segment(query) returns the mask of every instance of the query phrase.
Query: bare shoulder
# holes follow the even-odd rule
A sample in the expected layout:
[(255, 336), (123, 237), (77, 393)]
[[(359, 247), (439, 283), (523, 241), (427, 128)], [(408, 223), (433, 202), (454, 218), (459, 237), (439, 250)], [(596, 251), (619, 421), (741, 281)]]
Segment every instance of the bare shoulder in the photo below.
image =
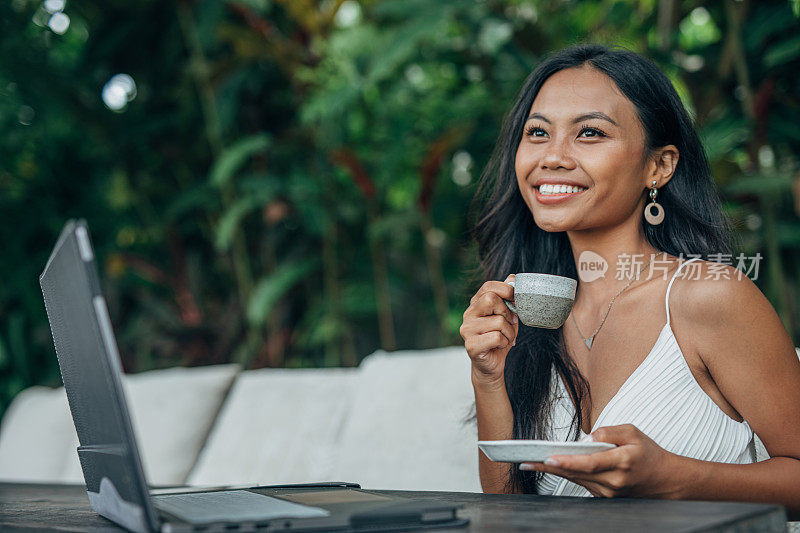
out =
[(754, 358), (763, 360), (777, 357), (796, 364), (797, 359), (793, 343), (773, 306), (752, 279), (731, 265), (702, 260), (686, 265), (676, 277), (670, 297), (670, 312), (672, 317), (689, 335), (694, 352), (712, 374), (724, 364), (729, 364), (736, 358)]
[(771, 314), (777, 316), (770, 303), (755, 283), (740, 270), (730, 265), (711, 261), (699, 260), (688, 264), (677, 274), (670, 297), (670, 305), (674, 310), (673, 315), (679, 314), (685, 322), (697, 327), (707, 327), (729, 329), (741, 322), (763, 321)]

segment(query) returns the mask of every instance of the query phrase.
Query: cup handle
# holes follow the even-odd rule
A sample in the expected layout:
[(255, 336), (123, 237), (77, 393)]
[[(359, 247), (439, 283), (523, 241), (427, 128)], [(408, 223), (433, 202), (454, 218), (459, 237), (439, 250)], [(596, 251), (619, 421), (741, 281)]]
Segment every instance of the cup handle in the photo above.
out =
[[(510, 301), (506, 299), (503, 299), (506, 305), (513, 313), (518, 314), (515, 305)], [(513, 280), (506, 283), (512, 286), (513, 287), (515, 287), (515, 283)]]

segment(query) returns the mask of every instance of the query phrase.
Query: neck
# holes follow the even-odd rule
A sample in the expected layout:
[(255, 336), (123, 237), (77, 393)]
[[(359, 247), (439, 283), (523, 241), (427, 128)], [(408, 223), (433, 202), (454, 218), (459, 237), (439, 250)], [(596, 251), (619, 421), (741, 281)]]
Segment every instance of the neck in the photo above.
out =
[[(575, 302), (594, 310), (608, 305), (609, 300), (632, 279), (639, 275), (638, 279), (632, 282), (629, 289), (647, 279), (647, 271), (642, 269), (655, 255), (655, 261), (664, 260), (667, 256), (654, 247), (645, 239), (641, 226), (636, 219), (632, 219), (632, 223), (611, 228), (594, 228), (590, 230), (567, 231), (579, 279)], [(607, 268), (603, 274), (600, 268), (604, 262)]]

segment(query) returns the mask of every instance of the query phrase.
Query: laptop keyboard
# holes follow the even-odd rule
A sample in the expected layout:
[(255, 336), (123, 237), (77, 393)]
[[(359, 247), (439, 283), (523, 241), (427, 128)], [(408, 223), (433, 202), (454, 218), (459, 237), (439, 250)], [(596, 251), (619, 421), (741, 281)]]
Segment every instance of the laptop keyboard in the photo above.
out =
[(259, 494), (245, 490), (230, 490), (198, 493), (156, 495), (151, 497), (156, 508), (191, 524), (205, 524), (219, 522), (243, 522), (269, 520), (275, 518), (294, 518), (325, 517), (331, 514), (327, 509), (299, 504), (273, 497)]

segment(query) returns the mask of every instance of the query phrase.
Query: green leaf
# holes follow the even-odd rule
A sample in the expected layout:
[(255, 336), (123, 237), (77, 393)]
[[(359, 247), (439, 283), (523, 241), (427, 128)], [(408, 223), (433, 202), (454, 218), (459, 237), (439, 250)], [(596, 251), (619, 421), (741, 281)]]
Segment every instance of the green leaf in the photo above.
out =
[(792, 37), (781, 42), (769, 48), (763, 56), (764, 65), (770, 68), (798, 59), (800, 56), (800, 33)]
[(366, 77), (367, 84), (375, 84), (392, 75), (399, 70), (401, 66), (418, 53), (423, 44), (435, 45), (441, 36), (442, 28), (446, 27), (452, 15), (450, 6), (433, 2), (421, 2), (413, 17), (408, 19), (406, 23), (396, 29), (386, 30), (379, 43), (373, 48), (374, 54), (370, 62), (369, 70)]
[(210, 171), (209, 182), (216, 186), (221, 186), (230, 181), (249, 156), (266, 149), (270, 143), (270, 137), (266, 134), (259, 134), (252, 136), (243, 138), (238, 141), (225, 150), (223, 152), (215, 162)]
[[(720, 39), (722, 34), (719, 28), (715, 23), (713, 19), (703, 7), (699, 7), (694, 10), (678, 24), (678, 42), (682, 49), (688, 51), (703, 47), (716, 42)], [(698, 10), (702, 10), (703, 14), (698, 17)]]
[(318, 257), (308, 259), (288, 262), (281, 265), (271, 274), (261, 279), (255, 287), (248, 303), (247, 314), (248, 321), (255, 326), (262, 324), (266, 319), (271, 310), (281, 297), (289, 291), (299, 281), (318, 268), (320, 261)]
[(366, 282), (352, 282), (342, 287), (341, 303), (341, 307), (344, 313), (350, 317), (367, 317), (371, 316), (375, 313), (377, 306), (375, 298), (375, 290), (373, 284)]
[(223, 214), (216, 228), (215, 235), (215, 246), (218, 251), (224, 251), (228, 250), (239, 227), (242, 219), (250, 212), (259, 208), (270, 201), (275, 197), (277, 190), (277, 186), (262, 187), (258, 192), (238, 201)]
[(788, 16), (789, 12), (784, 5), (775, 4), (761, 6), (748, 17), (747, 24), (742, 33), (742, 37), (747, 51), (759, 54), (763, 51), (766, 43), (775, 36), (790, 30), (798, 22), (792, 17)]
[(310, 348), (320, 346), (325, 346), (330, 340), (339, 338), (342, 334), (345, 325), (343, 321), (329, 314), (326, 314), (312, 324), (306, 338), (306, 346)]
[(215, 247), (218, 251), (223, 252), (228, 250), (231, 244), (242, 219), (246, 214), (259, 206), (261, 202), (253, 202), (252, 199), (247, 198), (237, 202), (223, 214), (216, 228), (215, 235)]
[(207, 184), (204, 183), (191, 188), (181, 193), (165, 210), (165, 215), (168, 220), (174, 220), (179, 218), (196, 208), (200, 208), (207, 209), (217, 201), (218, 194), (215, 190), (210, 188)]
[(729, 115), (707, 124), (700, 133), (709, 161), (715, 161), (730, 153), (731, 150), (745, 142), (749, 135), (749, 128), (746, 120)]
[(669, 78), (681, 100), (692, 118), (697, 116), (696, 108), (692, 100), (690, 90), (678, 72), (670, 70), (666, 72), (667, 77)]
[(763, 174), (758, 175), (749, 175), (738, 178), (723, 188), (728, 194), (753, 194), (759, 196), (766, 196), (791, 191), (793, 182), (792, 178), (785, 175)]

